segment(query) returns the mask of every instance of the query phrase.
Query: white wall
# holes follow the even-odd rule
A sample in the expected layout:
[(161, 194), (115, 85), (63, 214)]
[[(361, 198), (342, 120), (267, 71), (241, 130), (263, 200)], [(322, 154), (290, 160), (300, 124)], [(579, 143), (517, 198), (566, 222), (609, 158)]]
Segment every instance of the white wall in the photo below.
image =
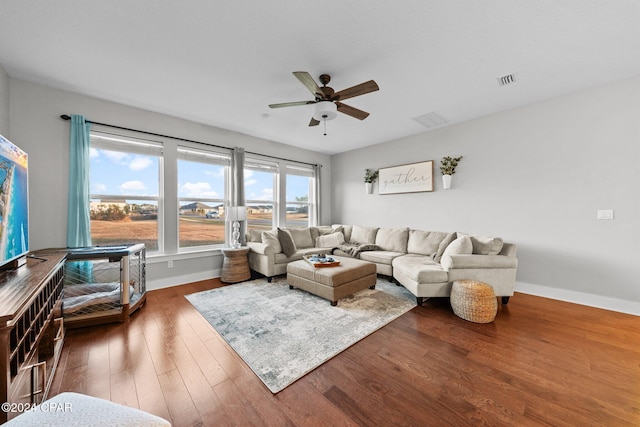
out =
[[(334, 222), (388, 227), (405, 226), (426, 230), (459, 231), (499, 236), (518, 245), (518, 290), (640, 314), (640, 77), (587, 91), (496, 114), (472, 121), (333, 156), (332, 218)], [(435, 159), (435, 192), (399, 195), (366, 195), (362, 179), (365, 168), (379, 168)], [(450, 190), (442, 190), (439, 161), (444, 155), (463, 156)], [(613, 209), (615, 217), (612, 221), (596, 220), (597, 209)]]
[(9, 128), (10, 121), (9, 117), (10, 105), (10, 79), (4, 68), (0, 64), (0, 135), (4, 136), (8, 139), (10, 139), (10, 126)]
[[(331, 168), (329, 156), (261, 139), (156, 113), (11, 78), (10, 83), (10, 110), (11, 140), (29, 154), (30, 206), (30, 250), (54, 247), (64, 247), (66, 243), (69, 141), (69, 122), (60, 119), (60, 114), (81, 114), (90, 120), (229, 147), (243, 147), (247, 151), (311, 163), (323, 164), (322, 182), (323, 188), (331, 188)], [(180, 284), (212, 277), (219, 276), (222, 260), (218, 250), (203, 257), (196, 255), (171, 255), (148, 259), (147, 281), (149, 289)], [(330, 222), (331, 209), (329, 192), (323, 192), (321, 220), (326, 223)], [(174, 266), (171, 270), (167, 268), (167, 259), (172, 259)], [(174, 220), (177, 228), (177, 212)]]

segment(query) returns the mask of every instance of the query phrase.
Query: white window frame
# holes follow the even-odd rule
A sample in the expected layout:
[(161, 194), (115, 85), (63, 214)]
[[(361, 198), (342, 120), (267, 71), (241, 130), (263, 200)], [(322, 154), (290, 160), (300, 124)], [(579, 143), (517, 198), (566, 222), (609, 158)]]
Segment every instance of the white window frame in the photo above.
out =
[[(287, 205), (307, 205), (309, 210), (309, 218), (306, 226), (315, 226), (317, 221), (316, 216), (311, 214), (319, 202), (316, 192), (316, 173), (313, 165), (282, 160), (277, 161), (270, 159), (263, 158), (252, 155), (248, 155), (245, 159), (245, 169), (257, 171), (269, 171), (273, 173), (273, 205), (272, 228), (281, 227), (286, 225), (286, 209)], [(286, 185), (287, 175), (296, 175), (309, 177), (309, 190), (308, 188), (309, 200), (306, 202), (292, 201), (286, 200)], [(247, 191), (245, 187), (245, 204), (248, 206), (252, 204), (265, 204), (264, 200), (251, 199), (246, 197)]]
[[(149, 140), (127, 136), (111, 134), (97, 130), (90, 130), (90, 147), (99, 150), (115, 151), (133, 154), (138, 154), (154, 156), (158, 158), (158, 196), (142, 196), (138, 195), (90, 193), (89, 200), (98, 199), (118, 199), (155, 202), (157, 206), (157, 251), (148, 250), (150, 254), (162, 254), (164, 250), (163, 216), (164, 202), (164, 193), (162, 183), (162, 178), (164, 174), (164, 167), (163, 144), (157, 141)], [(126, 243), (126, 239), (123, 239), (123, 243)]]
[[(245, 170), (251, 170), (259, 172), (268, 172), (273, 174), (273, 183), (272, 181), (273, 192), (272, 209), (272, 228), (277, 228), (279, 221), (279, 215), (280, 209), (278, 201), (279, 197), (278, 184), (278, 177), (280, 168), (278, 162), (265, 160), (250, 156), (245, 156), (244, 167)], [(266, 204), (264, 200), (246, 198), (246, 186), (245, 189), (245, 205), (248, 206), (255, 204), (263, 205)], [(247, 226), (249, 222), (247, 221)]]
[[(228, 152), (221, 152), (214, 150), (206, 150), (183, 146), (177, 146), (177, 161), (185, 161), (224, 166), (224, 181), (223, 185), (224, 191), (222, 198), (210, 198), (182, 197), (178, 195), (177, 202), (177, 210), (179, 210), (182, 202), (220, 203), (224, 205), (225, 207), (229, 205), (230, 175), (231, 157)], [(183, 247), (180, 246), (180, 228), (178, 223), (177, 232), (178, 253), (204, 250), (226, 246), (226, 232), (225, 235), (225, 242), (217, 244), (195, 246)], [(176, 186), (181, 179), (178, 174), (176, 177)]]
[[(315, 183), (316, 175), (314, 167), (310, 165), (294, 164), (287, 164), (285, 168), (284, 184), (286, 187), (286, 177), (290, 175), (299, 176), (304, 176), (309, 178), (308, 198), (308, 202), (302, 202), (291, 200), (285, 200), (283, 204), (285, 211), (287, 206), (294, 205), (302, 206), (306, 205), (308, 209), (308, 219), (307, 226), (317, 226), (315, 217), (312, 213), (318, 202), (315, 187), (316, 189)], [(286, 190), (281, 194), (284, 194), (286, 199)], [(286, 212), (285, 214), (285, 224), (286, 222)]]

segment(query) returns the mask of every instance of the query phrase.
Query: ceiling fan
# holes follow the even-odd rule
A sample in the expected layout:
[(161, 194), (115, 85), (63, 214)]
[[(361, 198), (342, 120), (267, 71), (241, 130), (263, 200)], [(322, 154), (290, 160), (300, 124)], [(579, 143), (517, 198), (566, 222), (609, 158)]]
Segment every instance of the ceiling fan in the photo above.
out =
[(317, 84), (308, 72), (301, 71), (297, 71), (292, 73), (314, 96), (316, 100), (270, 104), (269, 108), (278, 108), (311, 104), (315, 104), (315, 111), (308, 126), (317, 126), (322, 121), (331, 120), (337, 116), (337, 111), (358, 119), (363, 120), (369, 116), (369, 113), (350, 106), (343, 103), (341, 101), (358, 96), (379, 90), (379, 88), (375, 81), (371, 80), (337, 92), (332, 88), (326, 85), (330, 82), (331, 78), (328, 74), (323, 74), (319, 76), (322, 87)]

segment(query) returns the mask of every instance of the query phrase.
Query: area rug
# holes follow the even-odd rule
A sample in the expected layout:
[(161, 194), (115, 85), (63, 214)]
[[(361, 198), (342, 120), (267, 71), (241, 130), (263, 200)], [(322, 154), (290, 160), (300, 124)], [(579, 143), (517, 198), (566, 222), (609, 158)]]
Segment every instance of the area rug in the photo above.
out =
[(202, 315), (241, 357), (274, 395), (320, 365), (416, 306), (415, 297), (404, 288), (382, 279), (378, 281), (374, 290), (367, 289), (341, 301), (333, 308), (328, 301), (298, 289), (291, 290), (284, 279), (269, 283), (265, 278), (192, 294), (185, 296)]

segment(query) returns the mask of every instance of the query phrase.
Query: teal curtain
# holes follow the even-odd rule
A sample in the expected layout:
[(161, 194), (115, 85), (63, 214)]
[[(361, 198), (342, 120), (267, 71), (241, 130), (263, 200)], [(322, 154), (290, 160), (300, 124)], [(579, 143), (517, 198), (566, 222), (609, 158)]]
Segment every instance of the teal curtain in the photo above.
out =
[(69, 178), (68, 197), (67, 247), (73, 248), (91, 246), (90, 221), (90, 193), (89, 189), (90, 173), (90, 125), (82, 115), (71, 115), (70, 140)]

